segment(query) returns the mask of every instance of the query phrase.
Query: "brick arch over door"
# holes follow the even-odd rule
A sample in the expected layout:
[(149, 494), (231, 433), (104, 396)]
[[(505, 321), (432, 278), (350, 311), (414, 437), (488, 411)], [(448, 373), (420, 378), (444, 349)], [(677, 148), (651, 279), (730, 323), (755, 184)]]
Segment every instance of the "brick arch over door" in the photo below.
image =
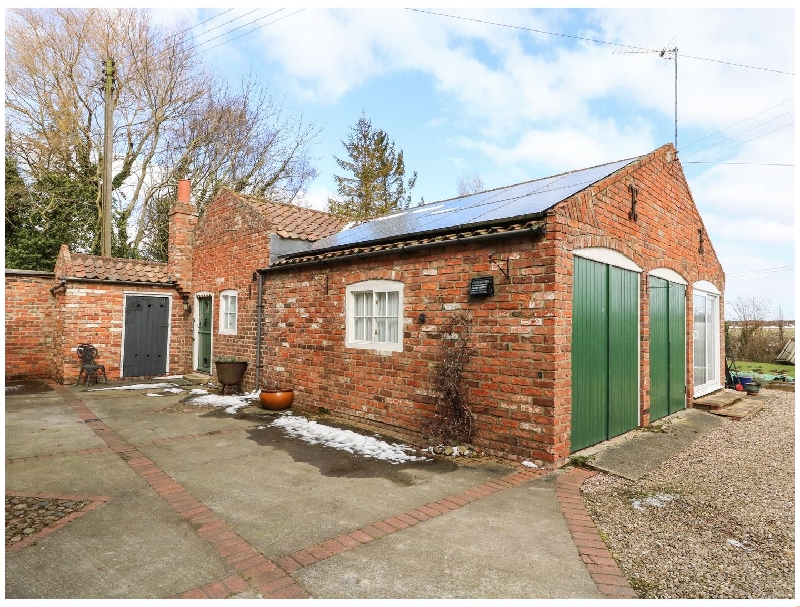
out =
[(570, 450), (574, 452), (636, 428), (639, 424), (639, 288), (641, 268), (627, 257), (614, 250), (594, 247), (573, 252), (573, 279), (571, 369), (572, 402)]

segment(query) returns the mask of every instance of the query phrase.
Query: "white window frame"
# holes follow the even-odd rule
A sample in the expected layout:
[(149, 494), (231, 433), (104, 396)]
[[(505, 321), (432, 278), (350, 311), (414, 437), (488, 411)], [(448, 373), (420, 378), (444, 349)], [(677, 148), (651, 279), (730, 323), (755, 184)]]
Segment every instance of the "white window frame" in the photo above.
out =
[(693, 382), (693, 396), (697, 398), (723, 388), (721, 373), (720, 354), (720, 292), (713, 284), (706, 281), (701, 281), (693, 284), (692, 297), (693, 310), (692, 319), (692, 339), (693, 369), (697, 367), (694, 352), (694, 341), (699, 337), (698, 332), (694, 327), (694, 321), (696, 302), (697, 298), (703, 298), (711, 312), (710, 316), (711, 330), (706, 332), (709, 338), (711, 343), (707, 342), (706, 351), (710, 356), (710, 360), (706, 360), (706, 371), (713, 371), (713, 375), (700, 385), (696, 383), (696, 376)]
[[(218, 333), (224, 335), (236, 335), (238, 323), (238, 290), (233, 289), (229, 289), (220, 292), (219, 303), (219, 325)], [(232, 314), (233, 320), (233, 328), (229, 327), (227, 321)], [(232, 298), (234, 304), (232, 313), (227, 307)]]
[[(404, 284), (398, 281), (384, 280), (368, 280), (346, 286), (346, 348), (368, 349), (389, 352), (403, 352), (403, 343), (404, 319), (403, 314), (403, 292)], [(372, 318), (372, 329), (368, 332), (373, 336), (373, 340), (357, 340), (355, 323), (356, 295), (363, 293), (398, 293), (397, 330), (398, 338), (397, 342), (376, 341), (374, 337), (376, 333), (374, 307), (376, 300), (372, 299), (373, 307), (370, 313), (366, 318)]]

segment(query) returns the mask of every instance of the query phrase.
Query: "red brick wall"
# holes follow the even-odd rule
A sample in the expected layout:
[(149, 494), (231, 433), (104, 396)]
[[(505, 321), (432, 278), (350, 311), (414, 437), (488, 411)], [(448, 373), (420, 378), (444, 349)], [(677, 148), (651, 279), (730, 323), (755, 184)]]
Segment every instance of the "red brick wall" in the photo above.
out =
[[(125, 293), (138, 293), (163, 296), (172, 295), (171, 336), (181, 335), (186, 329), (181, 299), (175, 295), (175, 289), (99, 283), (68, 282), (62, 298), (64, 317), (61, 323), (63, 339), (59, 345), (56, 364), (60, 369), (59, 378), (66, 383), (75, 382), (80, 368), (76, 353), (77, 346), (81, 343), (90, 343), (98, 349), (97, 363), (105, 365), (108, 380), (121, 378), (124, 306)], [(180, 340), (171, 339), (167, 374), (182, 373), (180, 345)]]
[(7, 270), (5, 276), (5, 378), (24, 377), (48, 377), (50, 373), (54, 331), (55, 297), (48, 291), (56, 284), (52, 274), (40, 274), (11, 271)]
[[(472, 314), (473, 356), (465, 374), (472, 410), (476, 416), (475, 444), (492, 454), (537, 461), (553, 461), (552, 403), (555, 368), (553, 358), (554, 318), (547, 306), (553, 287), (552, 259), (543, 259), (532, 234), (430, 249), (413, 253), (385, 255), (361, 261), (341, 262), (331, 266), (273, 272), (265, 276), (264, 377), (295, 389), (295, 401), (300, 408), (324, 408), (352, 421), (368, 422), (380, 427), (424, 434), (433, 412), (433, 368), (441, 352), (442, 330), (457, 311)], [(404, 329), (403, 352), (384, 354), (375, 351), (345, 348), (345, 292), (348, 284), (378, 279), (404, 282)], [(468, 290), (471, 277), (494, 275), (495, 295), (487, 298), (469, 298)], [(510, 281), (489, 260), (489, 254), (509, 260)], [(419, 314), (425, 314), (425, 324), (420, 323)]]
[[(193, 257), (192, 284), (193, 293), (211, 293), (213, 297), (212, 361), (221, 356), (235, 356), (249, 362), (243, 387), (249, 390), (255, 388), (255, 369), (257, 284), (253, 279), (254, 270), (267, 266), (269, 261), (269, 226), (264, 217), (248, 204), (224, 191), (208, 208), (197, 227)], [(230, 289), (236, 290), (238, 294), (238, 318), (236, 335), (220, 335), (220, 292)], [(192, 339), (190, 349), (195, 345)], [(212, 364), (212, 374), (216, 370)]]
[[(691, 324), (691, 283), (707, 279), (724, 292), (724, 275), (709, 240), (704, 238), (705, 253), (699, 254), (697, 229), (703, 227), (679, 165), (671, 161), (672, 146), (664, 147), (619, 174), (564, 202), (548, 213), (546, 235), (539, 239), (517, 236), (485, 243), (457, 245), (422, 251), (271, 272), (265, 276), (264, 377), (295, 389), (299, 408), (323, 407), (345, 418), (423, 434), (432, 411), (432, 370), (439, 352), (440, 332), (456, 309), (472, 313), (475, 354), (466, 372), (472, 410), (477, 415), (475, 443), (491, 453), (507, 457), (559, 464), (570, 454), (571, 374), (572, 249), (602, 246), (625, 254), (646, 271), (666, 267), (679, 273), (690, 283), (687, 305), (687, 384), (692, 387)], [(403, 281), (405, 327), (403, 352), (387, 354), (345, 348), (344, 294), (347, 285), (372, 278)], [(648, 298), (644, 273), (641, 282), (641, 404), (643, 424), (649, 422)], [(471, 276), (493, 274), (497, 293), (486, 299), (470, 299), (466, 293)], [(638, 186), (637, 221), (630, 221), (629, 182)], [(509, 262), (509, 280), (489, 260), (489, 253)], [(427, 316), (424, 326), (417, 319), (422, 312)]]

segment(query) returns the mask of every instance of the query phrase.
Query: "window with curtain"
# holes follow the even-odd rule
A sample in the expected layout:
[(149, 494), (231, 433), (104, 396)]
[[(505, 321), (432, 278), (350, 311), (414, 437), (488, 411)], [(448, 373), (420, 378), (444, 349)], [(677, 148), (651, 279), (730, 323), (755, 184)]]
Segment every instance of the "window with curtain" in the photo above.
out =
[(236, 334), (237, 330), (238, 300), (238, 292), (234, 290), (227, 290), (220, 293), (220, 315), (219, 332), (222, 334)]
[(376, 349), (381, 350), (402, 351), (402, 282), (377, 280), (358, 283), (347, 287), (347, 347)]

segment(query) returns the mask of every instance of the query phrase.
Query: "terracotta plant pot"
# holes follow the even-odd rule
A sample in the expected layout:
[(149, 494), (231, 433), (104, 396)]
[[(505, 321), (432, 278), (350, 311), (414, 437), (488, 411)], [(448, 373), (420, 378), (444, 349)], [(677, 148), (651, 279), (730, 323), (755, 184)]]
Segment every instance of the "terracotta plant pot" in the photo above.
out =
[(276, 411), (288, 409), (292, 404), (294, 396), (293, 390), (289, 389), (285, 390), (270, 390), (262, 389), (259, 396), (259, 403), (260, 407), (267, 410)]

